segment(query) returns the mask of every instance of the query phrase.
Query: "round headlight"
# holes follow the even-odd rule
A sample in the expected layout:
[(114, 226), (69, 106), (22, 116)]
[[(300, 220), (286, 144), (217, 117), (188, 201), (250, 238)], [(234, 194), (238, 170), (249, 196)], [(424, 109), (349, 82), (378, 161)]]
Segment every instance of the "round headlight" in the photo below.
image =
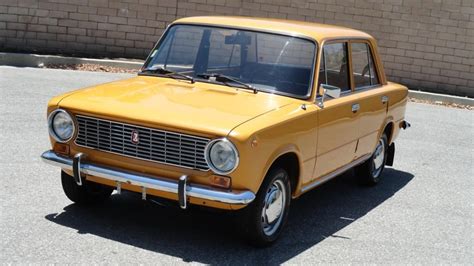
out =
[(224, 138), (220, 139), (217, 139), (210, 142), (209, 143), (206, 148), (205, 155), (206, 160), (210, 168), (217, 174), (225, 175), (230, 173), (237, 167), (239, 159), (237, 150), (233, 144), (228, 140)]
[(56, 141), (61, 142), (66, 142), (71, 139), (73, 135), (75, 130), (73, 121), (70, 115), (66, 111), (59, 109), (52, 112), (49, 116), (48, 121), (49, 127), (49, 131), (51, 135)]

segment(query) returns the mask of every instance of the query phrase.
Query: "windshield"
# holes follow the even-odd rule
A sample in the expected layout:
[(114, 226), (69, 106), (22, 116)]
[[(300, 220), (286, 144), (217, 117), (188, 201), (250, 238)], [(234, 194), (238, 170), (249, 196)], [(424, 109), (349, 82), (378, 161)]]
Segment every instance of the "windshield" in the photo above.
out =
[(300, 98), (306, 98), (310, 95), (316, 47), (315, 43), (309, 40), (290, 36), (245, 30), (193, 25), (174, 25), (167, 32), (158, 45), (152, 52), (145, 65), (146, 70), (162, 68), (192, 77), (197, 81), (216, 82), (215, 79), (204, 79), (208, 74), (226, 76), (254, 88), (259, 91), (274, 93)]

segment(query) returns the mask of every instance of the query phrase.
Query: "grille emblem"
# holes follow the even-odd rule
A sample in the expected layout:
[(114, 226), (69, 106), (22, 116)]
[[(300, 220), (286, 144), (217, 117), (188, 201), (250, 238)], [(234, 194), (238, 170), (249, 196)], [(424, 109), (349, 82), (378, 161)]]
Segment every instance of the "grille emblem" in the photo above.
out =
[(133, 130), (131, 134), (131, 141), (132, 143), (137, 144), (139, 143), (139, 134), (137, 130)]

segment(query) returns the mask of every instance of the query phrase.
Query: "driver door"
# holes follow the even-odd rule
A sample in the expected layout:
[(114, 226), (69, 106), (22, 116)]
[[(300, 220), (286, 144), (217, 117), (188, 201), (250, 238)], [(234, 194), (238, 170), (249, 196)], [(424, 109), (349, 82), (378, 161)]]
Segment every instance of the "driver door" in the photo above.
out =
[(316, 163), (313, 175), (314, 181), (353, 161), (358, 139), (358, 131), (357, 110), (353, 112), (353, 108), (357, 106), (357, 102), (351, 91), (351, 85), (348, 57), (348, 46), (347, 42), (332, 42), (324, 45), (320, 65), (319, 80), (318, 84), (326, 84), (341, 88), (341, 93), (340, 97), (335, 99), (325, 98), (323, 107), (318, 111), (318, 128), (319, 128), (316, 157)]

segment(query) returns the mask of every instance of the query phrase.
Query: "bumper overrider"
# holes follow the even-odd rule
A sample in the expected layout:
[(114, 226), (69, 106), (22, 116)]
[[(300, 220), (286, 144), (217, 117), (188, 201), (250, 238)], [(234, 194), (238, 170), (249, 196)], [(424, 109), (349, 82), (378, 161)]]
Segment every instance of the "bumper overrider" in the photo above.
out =
[(247, 205), (255, 199), (255, 194), (250, 191), (242, 191), (236, 192), (219, 190), (214, 188), (195, 184), (189, 184), (187, 175), (182, 175), (178, 181), (172, 180), (162, 177), (147, 175), (140, 173), (89, 163), (84, 161), (85, 155), (81, 153), (75, 155), (72, 159), (59, 154), (51, 150), (42, 153), (41, 157), (44, 162), (59, 167), (63, 169), (72, 170), (75, 180), (78, 185), (82, 185), (82, 174), (94, 176), (110, 180), (116, 182), (117, 190), (120, 193), (122, 183), (138, 186), (142, 188), (142, 198), (146, 200), (146, 189), (152, 189), (161, 191), (174, 193), (178, 195), (179, 203), (180, 207), (184, 209), (187, 208), (187, 201), (188, 197), (236, 205)]

